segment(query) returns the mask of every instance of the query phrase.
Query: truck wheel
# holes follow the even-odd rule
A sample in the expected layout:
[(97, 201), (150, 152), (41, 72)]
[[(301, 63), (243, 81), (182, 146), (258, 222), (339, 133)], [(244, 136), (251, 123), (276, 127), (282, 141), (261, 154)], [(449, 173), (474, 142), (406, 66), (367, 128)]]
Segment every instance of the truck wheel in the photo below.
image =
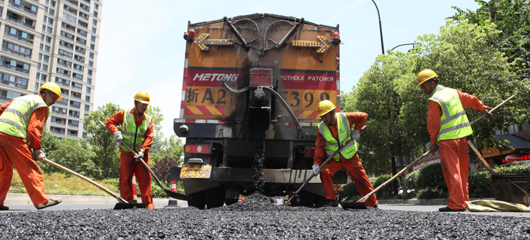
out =
[(200, 209), (204, 209), (206, 204), (205, 201), (205, 195), (203, 190), (202, 192), (198, 192), (196, 193), (190, 194), (191, 200), (188, 200), (188, 206), (192, 207), (196, 207)]
[(208, 208), (209, 209), (223, 206), (225, 199), (225, 191), (223, 186), (219, 186), (214, 188), (206, 190), (205, 192), (206, 204)]

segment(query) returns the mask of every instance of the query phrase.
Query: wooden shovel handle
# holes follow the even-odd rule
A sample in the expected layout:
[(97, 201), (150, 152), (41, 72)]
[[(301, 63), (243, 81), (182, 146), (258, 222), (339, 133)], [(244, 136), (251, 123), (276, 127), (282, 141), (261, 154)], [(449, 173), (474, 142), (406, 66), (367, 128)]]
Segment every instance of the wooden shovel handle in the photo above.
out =
[(103, 186), (88, 178), (76, 172), (65, 167), (50, 160), (44, 157), (44, 161), (49, 164), (60, 169), (78, 177), (92, 184), (97, 187), (106, 192), (118, 200), (119, 202), (124, 203), (130, 203)]

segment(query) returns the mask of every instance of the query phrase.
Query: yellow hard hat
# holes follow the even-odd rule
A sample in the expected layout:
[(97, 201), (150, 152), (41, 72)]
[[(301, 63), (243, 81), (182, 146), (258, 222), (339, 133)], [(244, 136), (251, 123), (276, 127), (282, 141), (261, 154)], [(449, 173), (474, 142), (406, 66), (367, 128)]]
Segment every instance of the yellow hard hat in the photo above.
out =
[(419, 87), (425, 82), (433, 78), (437, 78), (438, 76), (433, 70), (429, 69), (426, 69), (422, 71), (418, 74), (418, 80), (417, 78), (418, 83), (418, 87)]
[(336, 107), (331, 101), (327, 100), (322, 100), (324, 101), (320, 101), (318, 105), (318, 116), (320, 117), (331, 111), (335, 109)]
[(58, 84), (51, 82), (50, 82), (43, 84), (39, 89), (39, 91), (41, 91), (45, 89), (49, 90), (56, 94), (58, 97), (57, 101), (61, 101), (62, 100), (61, 93), (61, 89)]
[(138, 92), (137, 92), (134, 98), (134, 100), (135, 100), (142, 103), (146, 104), (150, 104), (150, 97), (148, 93), (144, 91), (140, 91)]

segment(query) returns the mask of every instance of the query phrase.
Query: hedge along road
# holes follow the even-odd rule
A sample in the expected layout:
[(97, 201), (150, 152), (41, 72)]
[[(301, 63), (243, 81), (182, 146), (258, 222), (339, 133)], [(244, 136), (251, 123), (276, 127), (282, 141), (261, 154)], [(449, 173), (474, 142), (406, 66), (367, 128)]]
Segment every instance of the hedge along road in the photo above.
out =
[[(492, 239), (506, 238), (511, 239), (530, 239), (530, 222), (529, 213), (522, 214), (523, 217), (493, 215), (482, 213), (443, 213), (437, 212), (439, 205), (420, 206), (416, 205), (380, 204), (380, 209), (350, 210), (329, 207), (321, 208), (291, 207), (273, 205), (268, 199), (260, 195), (251, 195), (244, 201), (228, 206), (207, 210), (201, 210), (191, 207), (163, 208), (163, 203), (155, 204), (157, 208), (153, 210), (141, 209), (111, 210), (114, 204), (107, 204), (107, 209), (90, 209), (91, 204), (62, 204), (37, 212), (32, 205), (25, 210), (18, 207), (24, 205), (12, 205), (10, 211), (0, 211), (0, 227), (3, 237), (17, 239), (62, 239), (67, 238), (90, 239), (129, 239), (133, 238), (202, 239), (298, 239), (302, 238), (315, 239), (350, 239), (354, 238), (375, 239), (431, 239), (435, 238)], [(67, 208), (72, 205), (80, 205), (76, 210)]]

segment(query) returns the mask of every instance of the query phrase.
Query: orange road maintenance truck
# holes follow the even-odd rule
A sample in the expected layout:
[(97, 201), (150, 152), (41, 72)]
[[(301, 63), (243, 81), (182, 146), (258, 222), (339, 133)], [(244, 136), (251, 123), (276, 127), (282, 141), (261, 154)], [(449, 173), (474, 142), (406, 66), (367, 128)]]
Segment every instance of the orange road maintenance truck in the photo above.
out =
[[(191, 197), (187, 204), (200, 208), (212, 208), (236, 203), (240, 194), (246, 195), (256, 192), (269, 196), (285, 196), (295, 191), (311, 174), (318, 123), (317, 106), (320, 100), (329, 99), (338, 106), (340, 95), (339, 50), (340, 42), (338, 25), (334, 27), (313, 23), (300, 18), (282, 16), (270, 14), (253, 14), (197, 23), (188, 23), (188, 29), (184, 36), (186, 46), (180, 117), (174, 120), (174, 131), (180, 137), (185, 138), (183, 166), (171, 168), (170, 180), (183, 181), (185, 193)], [(293, 202), (306, 206), (319, 205), (325, 201), (320, 179), (316, 177), (300, 192), (298, 200)], [(344, 170), (335, 175), (334, 184), (344, 184), (347, 178)]]

